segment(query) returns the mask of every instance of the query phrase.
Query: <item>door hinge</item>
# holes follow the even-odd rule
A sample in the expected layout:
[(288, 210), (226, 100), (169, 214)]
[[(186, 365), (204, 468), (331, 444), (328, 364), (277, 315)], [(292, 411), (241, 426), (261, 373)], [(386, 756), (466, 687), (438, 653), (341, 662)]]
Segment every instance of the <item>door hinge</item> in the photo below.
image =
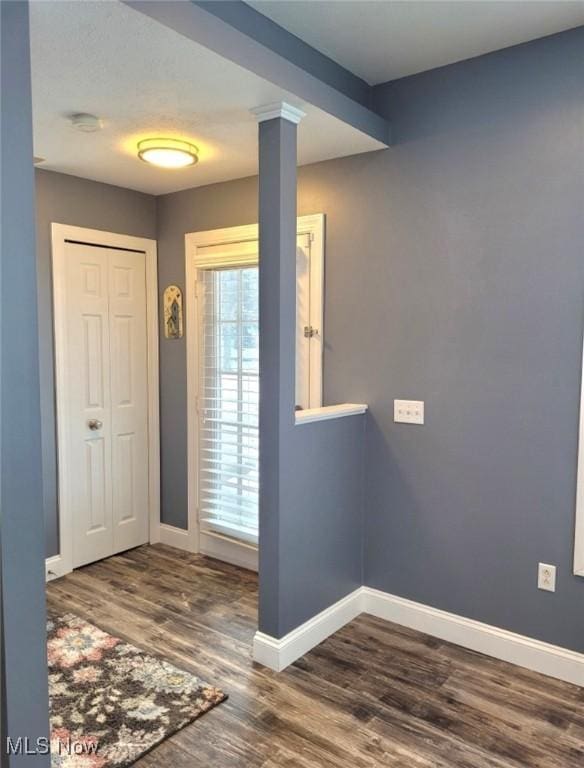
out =
[(317, 335), (319, 330), (309, 325), (308, 326), (304, 326), (304, 337), (307, 338), (311, 338)]

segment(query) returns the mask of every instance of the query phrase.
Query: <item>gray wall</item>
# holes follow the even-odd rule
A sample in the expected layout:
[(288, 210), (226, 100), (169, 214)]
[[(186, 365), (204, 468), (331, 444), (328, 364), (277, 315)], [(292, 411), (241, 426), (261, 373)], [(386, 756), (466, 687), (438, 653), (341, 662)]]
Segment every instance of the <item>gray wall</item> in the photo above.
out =
[(40, 360), (41, 379), (44, 384), (41, 391), (43, 476), (43, 503), (45, 518), (47, 556), (56, 555), (58, 550), (57, 469), (55, 407), (51, 262), (51, 223), (55, 222), (142, 237), (156, 238), (156, 204), (153, 196), (68, 175), (36, 169), (36, 208)]
[[(327, 373), (329, 397), (339, 388), (371, 403), (372, 424), (367, 449), (365, 582), (371, 586), (583, 652), (584, 648), (584, 579), (572, 576), (578, 421), (584, 320), (584, 28), (378, 88), (378, 103), (388, 109), (397, 145), (370, 165), (356, 160), (346, 165), (354, 190), (368, 190), (367, 204), (358, 204), (361, 268), (355, 276), (355, 292), (360, 298), (360, 328), (348, 325), (342, 342), (345, 355)], [(392, 399), (398, 397), (426, 400), (425, 427), (392, 424)], [(558, 565), (558, 586), (555, 595), (536, 590), (537, 561)], [(345, 262), (356, 255), (345, 250)]]
[(44, 572), (44, 536), (42, 506), (39, 381), (34, 216), (34, 195), (30, 68), (27, 2), (0, 3), (0, 64), (1, 208), (0, 309), (1, 314), (0, 493), (0, 666), (0, 764), (6, 768), (38, 768), (49, 765), (50, 756), (33, 754), (7, 755), (7, 738), (29, 737), (32, 751), (37, 737), (48, 738), (48, 714)]
[[(325, 400), (370, 403), (367, 430), (365, 584), (570, 648), (584, 650), (584, 580), (571, 575), (584, 297), (584, 28), (563, 34), (379, 87), (376, 94), (392, 120), (396, 144), (390, 150), (299, 168), (298, 214), (323, 211), (327, 214)], [(158, 200), (162, 284), (184, 282), (184, 232), (257, 221), (257, 181), (248, 179), (165, 196)], [(163, 490), (164, 521), (184, 526), (186, 515), (184, 342), (163, 346), (162, 398), (163, 472), (174, 485)], [(393, 398), (425, 399), (427, 423), (422, 427), (393, 424)], [(555, 595), (536, 590), (537, 561), (558, 564), (558, 587)]]
[[(389, 592), (577, 650), (584, 651), (584, 579), (572, 576), (577, 445), (584, 311), (584, 28), (378, 88), (379, 103), (387, 106), (397, 144), (389, 150), (306, 168), (300, 175), (300, 204), (327, 211), (327, 281), (325, 389), (328, 402), (342, 398), (370, 403), (366, 461), (365, 584)], [(393, 424), (393, 398), (424, 399), (427, 423), (423, 427)], [(555, 595), (536, 590), (537, 561), (558, 565), (558, 586)]]

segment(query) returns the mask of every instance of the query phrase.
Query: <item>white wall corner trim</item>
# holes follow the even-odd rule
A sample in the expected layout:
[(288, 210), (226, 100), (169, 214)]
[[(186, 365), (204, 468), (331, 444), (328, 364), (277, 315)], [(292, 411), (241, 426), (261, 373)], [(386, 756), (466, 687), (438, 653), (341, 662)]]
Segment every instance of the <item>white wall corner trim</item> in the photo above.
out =
[(276, 671), (281, 671), (361, 613), (365, 613), (427, 634), (477, 652), (580, 686), (584, 686), (584, 654), (573, 651), (474, 620), (470, 619), (368, 587), (362, 587), (280, 639), (273, 638), (258, 632), (254, 638), (253, 655), (254, 660)]
[(253, 660), (269, 668), (279, 672), (284, 669), (352, 620), (361, 613), (361, 589), (357, 589), (280, 639), (275, 638), (260, 632), (255, 633), (253, 644)]
[(285, 102), (276, 102), (254, 108), (251, 111), (259, 122), (280, 118), (285, 119), (293, 123), (298, 124), (307, 115), (304, 111)]

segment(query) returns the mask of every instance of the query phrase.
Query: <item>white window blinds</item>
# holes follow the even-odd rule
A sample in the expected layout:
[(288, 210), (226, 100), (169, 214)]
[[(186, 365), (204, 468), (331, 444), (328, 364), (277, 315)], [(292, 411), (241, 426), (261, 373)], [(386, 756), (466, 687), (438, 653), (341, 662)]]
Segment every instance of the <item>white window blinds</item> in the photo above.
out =
[(259, 442), (259, 337), (258, 266), (239, 266), (228, 268), (199, 270), (199, 278), (202, 289), (201, 355), (199, 476), (199, 516), (202, 529), (210, 530), (255, 544), (258, 538)]

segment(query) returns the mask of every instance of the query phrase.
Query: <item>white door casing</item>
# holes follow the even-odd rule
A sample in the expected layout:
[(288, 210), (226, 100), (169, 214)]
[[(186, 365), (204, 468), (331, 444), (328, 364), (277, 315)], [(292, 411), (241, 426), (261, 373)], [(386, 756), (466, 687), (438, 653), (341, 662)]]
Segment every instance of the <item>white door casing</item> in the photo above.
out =
[(158, 325), (157, 304), (156, 241), (57, 224), (52, 225), (59, 490), (60, 557), (50, 559), (54, 575), (63, 575), (77, 566), (159, 538)]

